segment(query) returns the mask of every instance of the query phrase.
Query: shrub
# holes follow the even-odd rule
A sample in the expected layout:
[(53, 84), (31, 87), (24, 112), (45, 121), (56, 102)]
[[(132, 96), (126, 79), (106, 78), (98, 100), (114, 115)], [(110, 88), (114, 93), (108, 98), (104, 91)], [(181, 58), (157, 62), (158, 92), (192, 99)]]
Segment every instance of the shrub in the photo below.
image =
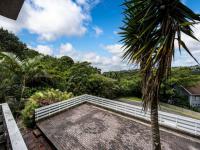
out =
[(122, 79), (120, 82), (120, 95), (123, 96), (134, 96), (141, 97), (142, 93), (141, 92), (141, 80), (136, 78), (135, 78), (131, 80), (130, 79), (126, 80), (128, 79)]
[(101, 75), (99, 74), (92, 74), (89, 79), (88, 84), (87, 82), (88, 86), (87, 84), (88, 93), (94, 95), (107, 98), (113, 99), (117, 97), (119, 92), (119, 86), (117, 80), (112, 79)]
[(30, 97), (25, 105), (25, 107), (23, 111), (22, 110), (22, 114), (23, 120), (24, 122), (27, 127), (33, 127), (34, 125), (34, 110), (40, 107), (42, 107), (48, 105), (65, 100), (66, 100), (73, 97), (73, 94), (71, 93), (66, 92), (62, 92), (58, 90), (51, 89), (47, 89), (49, 90), (41, 91), (37, 92)]
[(66, 90), (73, 93), (78, 96), (79, 95), (85, 94), (88, 93), (88, 84), (90, 76), (90, 75), (94, 74), (99, 73), (99, 70), (95, 68), (92, 67), (90, 63), (86, 62), (82, 62), (84, 63), (77, 63), (72, 66), (68, 71), (66, 75), (67, 81), (67, 83)]

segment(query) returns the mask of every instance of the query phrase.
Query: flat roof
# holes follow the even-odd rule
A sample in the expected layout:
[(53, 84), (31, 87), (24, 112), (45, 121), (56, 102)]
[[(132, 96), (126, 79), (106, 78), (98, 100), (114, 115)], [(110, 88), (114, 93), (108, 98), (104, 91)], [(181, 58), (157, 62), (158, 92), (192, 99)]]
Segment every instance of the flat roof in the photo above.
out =
[(18, 16), (24, 2), (24, 0), (0, 0), (0, 15), (7, 17), (11, 19), (12, 19), (16, 20)]
[[(37, 126), (58, 150), (66, 150), (77, 149), (82, 150), (91, 149), (89, 150), (114, 149), (120, 150), (129, 149), (136, 149), (149, 150), (151, 146), (151, 130), (150, 126), (138, 122), (118, 114), (86, 103), (58, 114), (51, 117), (38, 122)], [(199, 140), (194, 140), (165, 131), (161, 131), (161, 141), (163, 150), (174, 150), (172, 149), (181, 150), (185, 150), (192, 149), (197, 150), (200, 146)]]

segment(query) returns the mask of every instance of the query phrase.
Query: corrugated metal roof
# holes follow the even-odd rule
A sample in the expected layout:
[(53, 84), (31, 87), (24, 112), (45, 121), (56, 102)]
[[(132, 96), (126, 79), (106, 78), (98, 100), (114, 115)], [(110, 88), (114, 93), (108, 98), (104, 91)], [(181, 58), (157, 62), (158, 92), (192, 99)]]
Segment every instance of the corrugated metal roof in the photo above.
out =
[(200, 83), (199, 83), (194, 86), (184, 87), (185, 90), (191, 95), (200, 95)]

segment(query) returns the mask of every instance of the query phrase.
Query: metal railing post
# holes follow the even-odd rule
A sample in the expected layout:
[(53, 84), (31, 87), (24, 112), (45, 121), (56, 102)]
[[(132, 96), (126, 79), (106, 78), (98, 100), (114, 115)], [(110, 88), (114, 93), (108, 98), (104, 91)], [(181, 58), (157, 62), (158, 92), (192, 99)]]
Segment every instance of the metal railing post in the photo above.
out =
[(62, 103), (59, 103), (58, 107), (59, 113), (61, 111), (61, 107), (60, 104)]
[(50, 116), (50, 107), (48, 107), (48, 116)]
[(176, 115), (176, 128), (178, 128), (178, 119)]
[(195, 135), (197, 135), (197, 121), (195, 124)]
[(160, 123), (162, 123), (162, 115), (160, 114), (161, 115), (158, 114), (160, 119)]

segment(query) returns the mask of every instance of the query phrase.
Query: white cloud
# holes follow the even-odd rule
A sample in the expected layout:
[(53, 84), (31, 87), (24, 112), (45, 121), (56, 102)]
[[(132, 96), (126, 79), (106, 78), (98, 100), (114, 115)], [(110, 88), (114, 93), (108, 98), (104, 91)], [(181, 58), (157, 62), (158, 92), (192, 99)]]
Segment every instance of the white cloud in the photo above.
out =
[(34, 33), (39, 35), (40, 39), (45, 40), (53, 40), (61, 36), (82, 36), (87, 30), (86, 24), (90, 19), (90, 9), (100, 1), (94, 0), (77, 0), (80, 2), (76, 2), (72, 0), (26, 0), (22, 8), (21, 12), (17, 21), (13, 21), (9, 19), (5, 18), (1, 16), (0, 19), (0, 26), (5, 28), (16, 33), (23, 29), (27, 29), (29, 32)]
[(122, 60), (118, 55), (113, 54), (110, 56), (104, 56), (100, 55), (93, 51), (84, 52), (80, 50), (75, 49), (71, 43), (63, 43), (65, 44), (61, 44), (58, 49), (57, 48), (55, 53), (52, 48), (50, 46), (46, 45), (39, 45), (35, 47), (29, 46), (28, 47), (32, 49), (36, 50), (41, 53), (46, 55), (50, 55), (58, 57), (67, 56), (71, 57), (73, 60), (83, 62), (81, 61), (86, 61), (91, 62), (92, 66), (99, 68), (103, 71), (112, 71), (125, 70), (130, 69), (136, 67), (132, 64), (130, 65)]
[(21, 25), (20, 24), (15, 22), (15, 20), (8, 19), (4, 17), (0, 16), (0, 27), (4, 27), (6, 29), (15, 33), (19, 31), (21, 29)]
[(123, 52), (123, 49), (121, 44), (111, 44), (113, 45), (109, 45), (103, 46), (104, 48), (105, 49), (109, 52), (115, 55), (122, 56)]
[(86, 4), (86, 0), (77, 0), (77, 3), (81, 5), (85, 5)]
[(120, 70), (124, 70), (129, 69), (134, 67), (133, 65), (129, 65), (125, 62), (122, 62), (122, 60), (120, 56), (115, 54), (113, 54), (110, 56), (104, 56), (100, 55), (95, 52), (91, 51), (85, 52), (78, 50), (76, 50), (70, 43), (61, 44), (61, 45), (59, 49), (59, 54), (56, 56), (59, 57), (64, 56), (64, 55), (72, 57), (75, 61), (86, 61), (91, 62), (94, 67), (98, 67), (99, 68), (103, 70), (101, 71)]
[(101, 35), (102, 33), (103, 35), (103, 30), (100, 28), (96, 26), (94, 27), (93, 28), (94, 32), (95, 30), (95, 36), (97, 37)]
[(104, 56), (98, 55), (98, 54), (93, 52), (89, 52), (89, 53), (82, 54), (81, 61), (88, 61), (92, 63), (92, 65), (96, 67), (101, 69), (103, 71), (111, 71), (126, 70), (134, 67), (133, 65), (129, 65), (125, 62), (122, 62), (122, 59), (120, 57), (112, 55), (113, 56)]
[(83, 10), (88, 12), (89, 11), (96, 5), (101, 1), (99, 0), (76, 0), (77, 4), (83, 8)]
[(52, 48), (48, 47), (50, 46), (44, 45), (38, 45), (38, 46), (34, 48), (32, 46), (31, 48), (39, 52), (40, 53), (44, 54), (45, 55), (53, 55), (53, 51)]
[[(65, 43), (60, 45), (58, 50), (59, 52), (58, 57), (60, 57), (66, 55), (71, 57), (76, 61), (86, 61), (91, 62), (93, 66), (100, 68), (103, 71), (118, 70), (122, 70), (131, 69), (136, 67), (138, 67), (133, 64), (129, 65), (124, 60), (123, 62), (121, 56), (123, 53), (122, 45), (120, 44), (113, 44), (101, 46), (111, 54), (107, 56), (104, 56), (100, 55), (93, 51), (84, 52), (80, 50), (75, 49), (71, 43)], [(178, 48), (176, 51), (176, 58), (174, 62), (173, 63), (174, 66), (181, 66), (196, 65), (196, 62), (183, 50), (181, 57), (178, 53)], [(200, 43), (192, 39), (185, 35), (181, 36), (185, 42), (191, 50), (195, 57), (200, 61)], [(52, 49), (51, 48), (47, 46), (47, 47), (39, 45), (36, 48), (39, 52), (47, 54), (51, 54), (53, 55)], [(200, 39), (200, 25), (198, 25), (194, 30), (195, 35)], [(177, 49), (177, 44), (176, 47)]]
[(66, 55), (74, 51), (74, 49), (72, 45), (73, 44), (67, 43), (65, 44), (61, 44), (60, 49), (60, 55)]
[[(191, 56), (187, 54), (187, 53), (182, 47), (182, 51), (181, 55), (178, 51), (178, 45), (176, 41), (176, 45), (175, 43), (177, 54), (176, 52), (175, 61), (173, 63), (174, 66), (186, 66), (197, 65), (197, 64)], [(182, 34), (182, 38), (185, 43), (190, 50), (194, 57), (200, 62), (200, 42), (195, 40), (188, 36), (184, 34)], [(200, 24), (196, 25), (195, 25), (193, 29), (194, 33), (194, 34), (197, 38), (198, 39), (200, 40)]]

